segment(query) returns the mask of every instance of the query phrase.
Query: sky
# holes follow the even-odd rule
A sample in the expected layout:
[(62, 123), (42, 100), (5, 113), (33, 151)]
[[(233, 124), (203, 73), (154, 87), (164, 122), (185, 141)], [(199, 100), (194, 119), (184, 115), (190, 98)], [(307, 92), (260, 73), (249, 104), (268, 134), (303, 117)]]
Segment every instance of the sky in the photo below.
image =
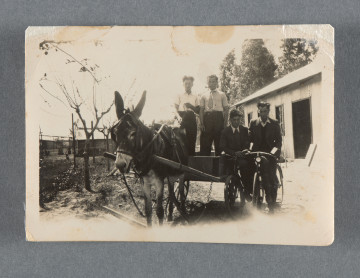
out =
[[(58, 98), (67, 103), (58, 87), (53, 81), (59, 80), (64, 83), (70, 93), (77, 88), (85, 104), (80, 107), (89, 127), (92, 118), (94, 79), (88, 72), (79, 72), (80, 66), (75, 63), (65, 63), (70, 56), (50, 48), (46, 56), (38, 46), (41, 41), (46, 40), (62, 41), (59, 47), (80, 61), (86, 58), (89, 66), (97, 65), (96, 78), (101, 81), (95, 85), (96, 104), (99, 110), (105, 109), (112, 103), (114, 96), (114, 91), (119, 91), (124, 98), (127, 106), (136, 105), (143, 91), (147, 90), (147, 99), (143, 112), (142, 119), (146, 123), (150, 123), (154, 120), (169, 119), (173, 117), (173, 103), (177, 95), (183, 92), (182, 77), (189, 74), (195, 78), (193, 90), (194, 94), (203, 94), (206, 90), (206, 77), (211, 74), (219, 74), (219, 66), (227, 54), (234, 49), (239, 60), (242, 45), (245, 39), (260, 38), (264, 39), (266, 46), (275, 57), (276, 61), (281, 54), (280, 44), (284, 36), (284, 26), (254, 26), (240, 27), (228, 26), (226, 27), (129, 27), (37, 27), (27, 30), (26, 49), (26, 93), (30, 93), (32, 104), (38, 106), (39, 120), (39, 126), (43, 134), (65, 136), (70, 134), (72, 109), (62, 103)], [(114, 106), (99, 124), (112, 122), (116, 120)], [(57, 98), (42, 90), (39, 83), (49, 92)]]

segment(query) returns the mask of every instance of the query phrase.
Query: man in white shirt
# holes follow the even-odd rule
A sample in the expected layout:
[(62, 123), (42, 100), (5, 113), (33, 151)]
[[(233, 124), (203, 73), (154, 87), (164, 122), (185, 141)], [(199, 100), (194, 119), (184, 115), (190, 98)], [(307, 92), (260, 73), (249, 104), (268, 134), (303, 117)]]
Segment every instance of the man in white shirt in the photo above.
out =
[(219, 156), (221, 152), (219, 144), (220, 142), (221, 133), (225, 126), (227, 126), (227, 115), (229, 106), (226, 95), (222, 92), (218, 90), (218, 78), (215, 74), (208, 77), (208, 85), (209, 91), (204, 94), (201, 98), (200, 103), (200, 117), (201, 131), (202, 129), (200, 140), (200, 154), (206, 156), (210, 156), (212, 143), (214, 142), (215, 150), (215, 155)]
[(199, 104), (198, 97), (192, 93), (191, 89), (192, 90), (194, 79), (192, 76), (183, 76), (183, 84), (186, 91), (178, 96), (176, 101), (174, 105), (177, 111), (182, 119), (180, 127), (185, 129), (186, 131), (188, 154), (192, 156), (195, 155), (195, 148), (197, 133), (197, 129), (196, 116), (199, 112)]

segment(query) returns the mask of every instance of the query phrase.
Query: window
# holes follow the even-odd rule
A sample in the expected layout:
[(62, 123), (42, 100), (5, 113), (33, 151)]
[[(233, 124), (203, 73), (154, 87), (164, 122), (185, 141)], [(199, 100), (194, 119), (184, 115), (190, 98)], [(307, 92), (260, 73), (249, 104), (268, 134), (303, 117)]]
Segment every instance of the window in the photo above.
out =
[(251, 113), (248, 113), (247, 117), (248, 123), (247, 121), (249, 127), (250, 125), (250, 123), (252, 119), (253, 112), (249, 112)]
[(283, 136), (285, 136), (285, 132), (284, 119), (284, 108), (283, 104), (275, 107), (276, 118), (280, 125), (281, 131)]

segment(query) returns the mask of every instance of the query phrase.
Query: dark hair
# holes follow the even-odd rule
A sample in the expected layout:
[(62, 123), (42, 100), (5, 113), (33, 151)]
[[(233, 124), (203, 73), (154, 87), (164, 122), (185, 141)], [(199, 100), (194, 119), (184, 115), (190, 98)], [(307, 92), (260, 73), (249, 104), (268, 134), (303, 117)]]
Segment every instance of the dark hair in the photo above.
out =
[(213, 74), (213, 75), (208, 76), (207, 79), (208, 80), (213, 78), (216, 79), (217, 83), (218, 81), (218, 77), (217, 76)]
[(241, 117), (241, 115), (240, 111), (236, 110), (238, 109), (235, 109), (231, 110), (229, 117), (230, 115), (230, 119), (231, 119), (238, 116), (239, 117)]
[(262, 108), (265, 107), (269, 109), (270, 107), (270, 103), (264, 102), (265, 101), (261, 101), (259, 102), (258, 102), (257, 106), (258, 108)]
[(192, 80), (190, 81), (194, 82), (194, 77), (190, 76), (187, 76), (185, 75), (182, 80), (184, 82), (186, 80)]

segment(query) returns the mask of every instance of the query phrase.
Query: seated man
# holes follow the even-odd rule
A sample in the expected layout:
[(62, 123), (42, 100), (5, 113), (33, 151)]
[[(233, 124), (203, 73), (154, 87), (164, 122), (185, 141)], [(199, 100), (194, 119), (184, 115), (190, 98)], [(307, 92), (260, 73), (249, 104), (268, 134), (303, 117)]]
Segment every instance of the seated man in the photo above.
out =
[[(277, 157), (279, 156), (282, 144), (281, 132), (279, 123), (275, 120), (269, 117), (270, 105), (269, 103), (259, 102), (258, 107), (259, 118), (251, 121), (249, 129), (250, 141), (250, 150), (255, 152), (258, 151), (270, 153)], [(277, 195), (277, 188), (276, 167), (277, 163), (276, 159), (268, 158), (263, 158), (261, 166), (263, 179), (265, 186), (266, 200), (268, 204), (270, 213), (273, 211)]]
[[(238, 157), (237, 161), (240, 171), (242, 179), (245, 189), (245, 198), (249, 201), (251, 201), (250, 193), (252, 192), (252, 180), (254, 173), (254, 169), (244, 156), (244, 155), (248, 150), (250, 142), (249, 138), (248, 129), (240, 124), (241, 113), (235, 109), (230, 112), (230, 126), (226, 127), (222, 132), (220, 140), (220, 148), (222, 152), (229, 155)], [(234, 164), (233, 160), (227, 159), (225, 165), (228, 174), (233, 173)]]

